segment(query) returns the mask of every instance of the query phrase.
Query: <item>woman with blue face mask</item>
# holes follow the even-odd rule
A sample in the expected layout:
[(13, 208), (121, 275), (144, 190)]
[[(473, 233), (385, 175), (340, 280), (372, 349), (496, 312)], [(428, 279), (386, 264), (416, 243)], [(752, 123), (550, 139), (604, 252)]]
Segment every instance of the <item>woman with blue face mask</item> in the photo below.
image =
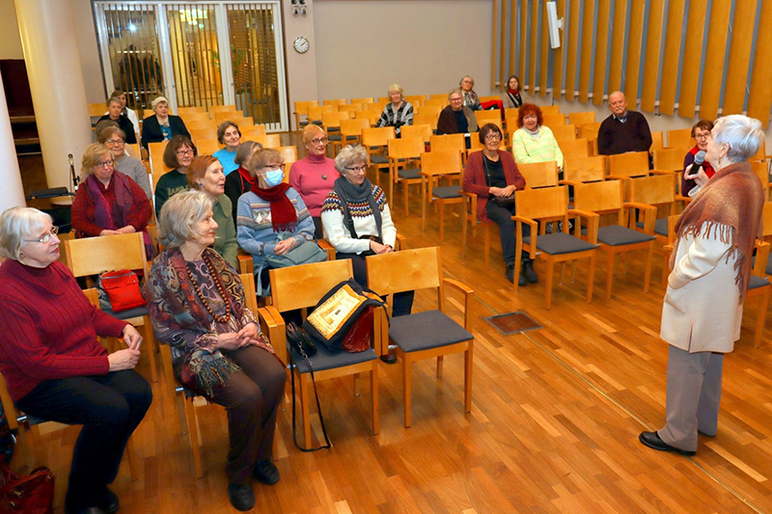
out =
[[(237, 209), (237, 237), (239, 245), (253, 257), (255, 274), (260, 279), (256, 281), (259, 295), (269, 287), (268, 266), (264, 259), (266, 255), (283, 255), (298, 245), (314, 239), (314, 223), (304, 201), (296, 190), (283, 181), (285, 165), (281, 153), (274, 149), (265, 149), (252, 155), (247, 169), (253, 170), (256, 180), (251, 189), (239, 198)], [(286, 237), (289, 232), (293, 237)]]

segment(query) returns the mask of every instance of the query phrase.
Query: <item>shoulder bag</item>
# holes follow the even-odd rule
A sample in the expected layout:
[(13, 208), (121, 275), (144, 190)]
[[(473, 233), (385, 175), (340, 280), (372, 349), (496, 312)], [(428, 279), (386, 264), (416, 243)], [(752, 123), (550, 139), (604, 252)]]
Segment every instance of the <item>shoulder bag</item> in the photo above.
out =
[(145, 306), (146, 302), (142, 296), (140, 289), (138, 276), (135, 272), (126, 269), (107, 272), (100, 275), (97, 281), (97, 286), (99, 300), (102, 310), (111, 311), (117, 313), (140, 307)]

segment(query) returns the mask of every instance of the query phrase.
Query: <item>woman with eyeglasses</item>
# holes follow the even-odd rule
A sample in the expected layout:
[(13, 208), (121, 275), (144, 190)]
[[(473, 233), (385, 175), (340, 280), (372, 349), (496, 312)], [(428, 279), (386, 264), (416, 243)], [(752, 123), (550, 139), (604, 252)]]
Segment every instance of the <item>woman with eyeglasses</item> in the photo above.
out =
[[(514, 191), (525, 189), (526, 181), (519, 171), (511, 153), (499, 149), (502, 133), (499, 127), (492, 123), (488, 123), (479, 131), (479, 140), (484, 146), (482, 151), (470, 153), (463, 174), (463, 190), (477, 195), (477, 219), (484, 223), (492, 222), (498, 224), (503, 256), (506, 266), (505, 278), (510, 282), (514, 282), (515, 259), (519, 257), (522, 262), (521, 273), (518, 279), (519, 286), (524, 286), (528, 283), (538, 283), (538, 277), (533, 268), (533, 262), (526, 252), (516, 257), (515, 224), (511, 218), (515, 213)], [(530, 236), (530, 226), (523, 224), (523, 236)]]
[(174, 136), (169, 142), (164, 150), (163, 161), (166, 166), (173, 169), (160, 177), (155, 187), (155, 211), (157, 219), (164, 204), (170, 197), (180, 192), (187, 191), (189, 188), (187, 180), (187, 168), (197, 154), (196, 148), (188, 136)]
[(518, 128), (512, 136), (512, 150), (516, 163), (531, 163), (551, 161), (556, 161), (559, 168), (563, 168), (563, 154), (551, 130), (547, 127), (542, 125), (543, 121), (541, 109), (536, 104), (524, 104), (518, 109)]
[(237, 210), (237, 237), (239, 245), (253, 257), (258, 294), (265, 294), (269, 287), (269, 266), (265, 261), (265, 255), (284, 255), (300, 244), (314, 239), (314, 225), (309, 212), (300, 194), (288, 184), (283, 182), (285, 166), (282, 155), (278, 150), (268, 148), (257, 153), (252, 157), (249, 167), (255, 175), (256, 180), (251, 189), (239, 198)]
[(116, 126), (107, 126), (98, 133), (98, 141), (109, 149), (113, 157), (115, 169), (123, 173), (128, 176), (144, 190), (149, 200), (152, 198), (152, 194), (149, 181), (149, 176), (145, 167), (141, 161), (128, 154), (125, 143), (125, 134), (122, 129)]
[(76, 233), (76, 237), (92, 237), (139, 232), (143, 232), (147, 251), (153, 255), (151, 239), (147, 233), (146, 228), (152, 214), (152, 208), (144, 191), (129, 177), (115, 169), (112, 152), (103, 145), (96, 143), (88, 146), (84, 153), (82, 161), (82, 174), (86, 177), (78, 189), (72, 204), (72, 225)]
[(335, 181), (340, 175), (335, 168), (335, 162), (326, 156), (327, 135), (322, 128), (316, 125), (310, 124), (302, 132), (301, 138), (307, 152), (306, 157), (292, 164), (289, 176), (289, 183), (302, 197), (312, 217), (315, 228), (315, 238), (320, 239), (324, 236), (321, 222), (321, 213), (322, 205), (327, 195), (332, 188)]
[[(0, 268), (0, 325), (0, 369), (14, 404), (28, 415), (61, 423), (83, 425), (75, 444), (65, 499), (65, 511), (70, 513), (117, 512), (120, 507), (118, 497), (107, 487), (116, 478), (127, 440), (142, 420), (152, 401), (151, 386), (134, 369), (139, 359), (142, 337), (132, 325), (104, 313), (89, 302), (69, 269), (60, 262), (59, 240), (50, 216), (36, 209), (15, 207), (0, 214), (0, 257), (5, 259)], [(109, 354), (98, 341), (97, 336), (122, 338), (128, 347)], [(105, 162), (110, 156), (106, 150), (98, 162)]]
[[(696, 141), (696, 146), (691, 149), (686, 155), (684, 159), (684, 171), (682, 179), (682, 185), (681, 194), (684, 196), (689, 196), (689, 192), (696, 186), (694, 179), (687, 179), (687, 169), (694, 164), (696, 154), (700, 151), (707, 152), (707, 145), (714, 123), (710, 121), (700, 119), (692, 128), (691, 135)], [(712, 178), (715, 173), (714, 169), (708, 161), (704, 160), (702, 167), (707, 177)]]

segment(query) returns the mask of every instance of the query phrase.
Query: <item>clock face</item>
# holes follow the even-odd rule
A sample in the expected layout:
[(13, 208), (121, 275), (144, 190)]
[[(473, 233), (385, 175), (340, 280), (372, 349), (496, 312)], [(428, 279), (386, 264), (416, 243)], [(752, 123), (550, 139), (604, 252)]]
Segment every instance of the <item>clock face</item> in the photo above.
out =
[(306, 53), (309, 49), (310, 45), (308, 39), (303, 36), (299, 36), (294, 40), (293, 45), (295, 50), (299, 53)]

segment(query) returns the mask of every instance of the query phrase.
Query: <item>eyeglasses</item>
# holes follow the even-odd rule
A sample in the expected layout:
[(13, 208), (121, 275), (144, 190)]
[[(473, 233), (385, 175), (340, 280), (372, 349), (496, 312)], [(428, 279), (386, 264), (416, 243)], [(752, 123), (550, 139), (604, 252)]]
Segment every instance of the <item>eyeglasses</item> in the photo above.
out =
[(311, 141), (314, 145), (318, 145), (322, 144), (326, 145), (328, 142), (328, 138), (324, 137), (322, 138), (316, 138)]
[(270, 170), (275, 170), (279, 169), (284, 170), (286, 165), (283, 163), (279, 164), (269, 164), (263, 167)]
[(463, 98), (461, 97), (451, 97), (450, 100), (450, 102), (458, 102), (463, 101)]
[(708, 133), (704, 134), (697, 134), (694, 136), (695, 140), (706, 140), (709, 138), (710, 134)]
[(51, 230), (41, 237), (37, 239), (28, 240), (26, 239), (23, 241), (28, 242), (36, 242), (44, 244), (48, 243), (52, 237), (58, 234), (59, 228), (56, 226), (52, 226)]
[(489, 134), (485, 136), (485, 139), (488, 141), (500, 141), (501, 139), (501, 135), (497, 134)]
[(110, 139), (105, 141), (106, 146), (112, 146), (125, 144), (125, 141), (122, 139)]
[(102, 168), (102, 169), (111, 167), (115, 164), (114, 163), (112, 159), (108, 160), (107, 160), (96, 163), (95, 166), (97, 168)]
[(194, 151), (191, 149), (181, 149), (176, 151), (177, 156), (192, 155), (194, 154)]
[(361, 166), (347, 167), (346, 169), (351, 172), (356, 173), (365, 173), (368, 167), (367, 165), (363, 165)]

